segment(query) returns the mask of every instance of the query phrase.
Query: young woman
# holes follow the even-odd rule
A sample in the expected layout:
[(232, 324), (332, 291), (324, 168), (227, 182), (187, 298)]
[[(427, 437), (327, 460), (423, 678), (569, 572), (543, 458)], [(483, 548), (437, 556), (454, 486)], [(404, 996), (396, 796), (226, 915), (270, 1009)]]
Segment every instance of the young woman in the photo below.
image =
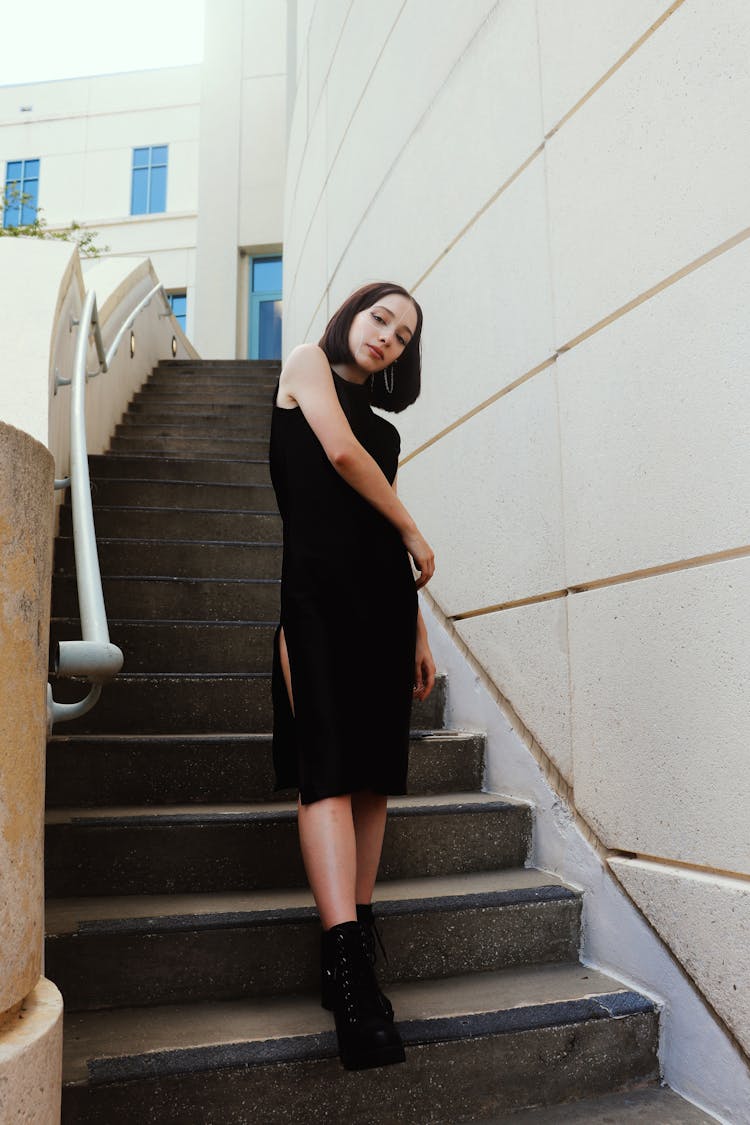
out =
[(272, 690), (274, 709), (273, 754), (277, 788), (298, 788), (298, 824), (303, 861), (321, 920), (322, 1004), (334, 1012), (342, 1063), (351, 1070), (405, 1060), (390, 1003), (376, 983), (371, 899), (381, 854), (388, 794), (406, 793), (411, 699), (428, 697), (436, 674), (415, 592), (434, 574), (434, 554), (395, 492), (400, 435), (372, 406), (397, 412), (414, 402), (420, 393), (420, 340), (423, 311), (403, 287), (389, 283), (372, 283), (355, 291), (331, 318), (319, 343), (295, 346), (283, 367), (274, 396), (270, 444), (270, 470), (284, 529), (280, 623), (274, 638)]

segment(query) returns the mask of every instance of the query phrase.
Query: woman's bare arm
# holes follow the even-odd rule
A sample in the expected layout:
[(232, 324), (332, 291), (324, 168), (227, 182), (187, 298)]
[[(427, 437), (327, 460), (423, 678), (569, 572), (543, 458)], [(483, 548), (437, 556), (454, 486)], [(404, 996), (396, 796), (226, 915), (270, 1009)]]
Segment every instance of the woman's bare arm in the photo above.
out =
[(420, 573), (417, 587), (428, 581), (434, 570), (434, 556), (408, 511), (398, 498), (378, 464), (356, 438), (342, 409), (333, 383), (327, 356), (317, 344), (304, 344), (295, 347), (288, 357), (280, 376), (280, 388), (297, 402), (336, 471), (358, 492), (397, 528)]

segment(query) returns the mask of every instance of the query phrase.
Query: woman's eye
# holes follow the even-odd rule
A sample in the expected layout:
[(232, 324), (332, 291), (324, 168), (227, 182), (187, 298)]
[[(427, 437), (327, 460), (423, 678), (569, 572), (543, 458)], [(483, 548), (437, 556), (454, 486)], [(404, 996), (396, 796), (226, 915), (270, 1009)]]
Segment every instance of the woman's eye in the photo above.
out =
[(374, 313), (371, 314), (376, 321), (383, 322), (381, 317)]

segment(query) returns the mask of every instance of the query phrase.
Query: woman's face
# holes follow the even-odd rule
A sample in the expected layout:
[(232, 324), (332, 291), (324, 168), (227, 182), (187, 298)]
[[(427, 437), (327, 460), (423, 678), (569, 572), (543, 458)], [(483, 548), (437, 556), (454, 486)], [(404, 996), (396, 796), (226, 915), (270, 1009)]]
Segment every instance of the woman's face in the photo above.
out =
[(382, 370), (398, 359), (412, 337), (417, 325), (417, 312), (411, 300), (399, 293), (388, 293), (381, 297), (377, 302), (356, 314), (351, 323), (348, 340), (351, 353), (355, 363), (363, 370), (370, 373)]

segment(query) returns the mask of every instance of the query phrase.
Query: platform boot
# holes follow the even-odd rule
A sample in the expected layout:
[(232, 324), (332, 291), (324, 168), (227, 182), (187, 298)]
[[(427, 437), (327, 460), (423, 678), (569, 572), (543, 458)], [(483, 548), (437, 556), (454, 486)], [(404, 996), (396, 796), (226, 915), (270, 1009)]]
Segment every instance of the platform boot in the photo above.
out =
[[(386, 963), (388, 958), (381, 938), (374, 921), (372, 904), (356, 904), (357, 920), (363, 924), (367, 952), (373, 971), (377, 957), (375, 943), (376, 938)], [(330, 946), (321, 941), (321, 1005), (328, 1010), (333, 1010), (332, 972), (333, 964), (330, 955)], [(393, 1022), (394, 1016), (393, 1009), (390, 1001), (377, 984), (376, 978), (376, 985), (382, 1014), (387, 1019)]]
[(334, 1014), (341, 1061), (346, 1069), (362, 1069), (381, 1066), (405, 1061), (405, 1054), (400, 1035), (394, 1023), (384, 1015), (371, 961), (366, 926), (359, 921), (349, 921), (337, 925), (322, 933), (321, 960), (326, 967), (324, 1005), (330, 1007)]

